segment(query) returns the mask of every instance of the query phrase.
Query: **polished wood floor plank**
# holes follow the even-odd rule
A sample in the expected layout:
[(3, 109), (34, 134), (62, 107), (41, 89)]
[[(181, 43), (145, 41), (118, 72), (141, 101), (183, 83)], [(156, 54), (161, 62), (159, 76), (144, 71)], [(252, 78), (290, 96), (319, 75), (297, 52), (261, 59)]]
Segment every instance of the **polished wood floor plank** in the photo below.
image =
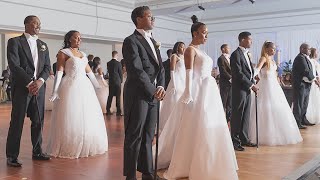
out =
[[(23, 168), (12, 168), (6, 166), (5, 147), (6, 140), (10, 119), (11, 106), (9, 102), (6, 104), (0, 104), (0, 180), (92, 180), (123, 180), (122, 172), (123, 160), (123, 144), (124, 136), (123, 117), (118, 118), (114, 115), (105, 117), (106, 126), (109, 140), (109, 151), (105, 154), (87, 158), (73, 159), (52, 158), (49, 162), (37, 161), (33, 161), (31, 157), (31, 148), (30, 127), (31, 123), (29, 119), (25, 119), (21, 145), (21, 149), (19, 159), (23, 164)], [(296, 145), (278, 146), (272, 147), (260, 146), (258, 150), (255, 148), (246, 148), (246, 152), (236, 152), (239, 169), (238, 173), (240, 180), (278, 180), (289, 174), (320, 153), (320, 126), (313, 126), (301, 131), (304, 141)], [(51, 118), (51, 112), (47, 110), (45, 114), (44, 137), (44, 148), (46, 145), (46, 140)], [(162, 175), (163, 171), (158, 174)]]

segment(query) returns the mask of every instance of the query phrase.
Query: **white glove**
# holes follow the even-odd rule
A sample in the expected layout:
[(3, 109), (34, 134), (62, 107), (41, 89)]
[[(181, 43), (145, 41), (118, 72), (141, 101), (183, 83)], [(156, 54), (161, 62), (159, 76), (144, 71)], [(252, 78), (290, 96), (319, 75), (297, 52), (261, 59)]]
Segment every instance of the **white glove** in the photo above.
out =
[(104, 78), (103, 74), (100, 75), (103, 85), (104, 83), (104, 86), (108, 87), (108, 85)]
[(49, 97), (49, 101), (53, 102), (54, 100), (59, 99), (58, 93), (59, 85), (60, 85), (63, 74), (63, 71), (57, 71), (56, 73), (53, 89), (53, 91), (50, 98)]
[(182, 102), (186, 104), (188, 104), (193, 101), (193, 99), (191, 93), (192, 86), (193, 70), (191, 69), (187, 69), (186, 72), (186, 84), (184, 92), (182, 96)]
[(100, 89), (101, 87), (96, 78), (93, 72), (91, 71), (88, 73), (87, 74), (91, 82), (95, 88)]
[(169, 91), (173, 94), (175, 94), (176, 90), (175, 78), (174, 74), (176, 73), (174, 71), (170, 71), (171, 80), (170, 80), (172, 83), (172, 90)]

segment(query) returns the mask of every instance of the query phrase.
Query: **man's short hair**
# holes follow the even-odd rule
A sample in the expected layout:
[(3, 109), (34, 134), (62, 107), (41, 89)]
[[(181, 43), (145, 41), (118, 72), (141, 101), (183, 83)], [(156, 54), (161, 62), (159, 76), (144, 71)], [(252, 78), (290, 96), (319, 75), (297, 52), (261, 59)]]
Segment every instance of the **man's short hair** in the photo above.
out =
[(112, 57), (113, 57), (119, 53), (116, 51), (112, 51)]
[(131, 16), (131, 18), (134, 24), (137, 26), (137, 17), (142, 17), (144, 16), (144, 12), (148, 10), (149, 10), (151, 9), (147, 6), (139, 6), (141, 7), (137, 7), (132, 11)]
[(251, 37), (251, 33), (246, 31), (242, 32), (241, 32), (238, 37), (239, 42), (243, 39), (245, 39), (249, 37), (250, 35)]

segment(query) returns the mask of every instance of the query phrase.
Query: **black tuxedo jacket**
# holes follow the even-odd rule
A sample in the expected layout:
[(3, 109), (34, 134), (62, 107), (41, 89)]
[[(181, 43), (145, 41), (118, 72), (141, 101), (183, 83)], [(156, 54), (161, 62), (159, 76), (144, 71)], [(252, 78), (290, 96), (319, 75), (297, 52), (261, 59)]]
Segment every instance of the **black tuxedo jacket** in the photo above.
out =
[[(30, 48), (26, 38), (24, 34), (20, 36), (12, 38), (8, 40), (7, 54), (8, 64), (11, 71), (12, 83), (12, 87), (23, 87), (27, 91), (26, 87), (30, 82), (33, 78), (35, 69), (33, 60)], [(49, 76), (50, 69), (51, 69), (50, 65), (50, 61), (48, 48), (47, 44), (39, 39), (37, 40), (38, 56), (38, 71), (36, 79), (42, 78), (46, 81)]]
[(122, 68), (122, 67), (121, 63), (116, 60), (117, 59), (113, 59), (111, 60), (107, 63), (107, 67), (109, 76), (109, 85), (120, 85), (123, 79)]
[(299, 54), (298, 54), (294, 60), (292, 69), (293, 87), (293, 88), (297, 88), (302, 84), (300, 83), (305, 83), (302, 79), (304, 78), (302, 77), (307, 77), (310, 81), (314, 79), (316, 77), (313, 75), (313, 71), (312, 66), (308, 59), (301, 53)]
[[(153, 101), (157, 86), (165, 87), (165, 77), (164, 70), (160, 53), (160, 50), (155, 47), (158, 61), (158, 63), (150, 46), (143, 36), (136, 30), (132, 35), (128, 36), (124, 41), (122, 50), (123, 56), (125, 60), (127, 72), (127, 79), (125, 84), (124, 97), (128, 99), (126, 101), (134, 100), (134, 98), (141, 98), (149, 102)], [(152, 39), (154, 46), (156, 42)]]
[(219, 70), (220, 74), (220, 77), (219, 84), (224, 85), (231, 85), (230, 80), (232, 78), (231, 73), (231, 69), (230, 65), (228, 61), (224, 55), (221, 55), (218, 59), (217, 63), (218, 63)]
[(235, 89), (235, 91), (240, 90), (249, 91), (251, 86), (254, 84), (254, 80), (253, 78), (251, 79), (250, 67), (252, 71), (252, 74), (254, 74), (254, 70), (250, 59), (250, 64), (247, 63), (244, 55), (242, 50), (238, 47), (231, 55), (230, 60), (231, 69), (232, 81), (232, 89)]

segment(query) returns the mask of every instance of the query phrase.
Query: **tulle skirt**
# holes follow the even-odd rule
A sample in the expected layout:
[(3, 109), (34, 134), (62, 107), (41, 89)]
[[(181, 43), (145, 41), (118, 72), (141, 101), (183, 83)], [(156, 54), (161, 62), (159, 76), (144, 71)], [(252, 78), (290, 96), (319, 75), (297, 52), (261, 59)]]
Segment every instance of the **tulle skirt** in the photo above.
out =
[[(277, 145), (295, 144), (301, 142), (302, 140), (296, 121), (282, 89), (280, 85), (277, 80), (276, 76), (271, 76), (269, 77), (262, 77), (258, 84), (259, 88), (257, 103), (258, 115), (259, 144), (272, 146)], [(252, 93), (249, 129), (249, 138), (252, 142), (256, 143), (256, 112), (255, 97), (254, 93)]]
[(320, 122), (320, 109), (319, 111), (320, 103), (320, 89), (314, 82), (311, 86), (311, 88), (309, 98), (309, 102), (307, 110), (306, 116), (309, 122), (315, 124), (319, 124)]
[(102, 154), (106, 152), (108, 148), (108, 144), (107, 133), (103, 115), (100, 105), (93, 86), (88, 78), (84, 75), (73, 79), (66, 76), (63, 78), (58, 92), (60, 99), (54, 101), (54, 105), (48, 139), (47, 153), (54, 157), (71, 158), (75, 158), (92, 156), (98, 154)]
[(211, 77), (193, 78), (192, 96), (194, 101), (188, 104), (182, 103), (180, 99), (170, 116), (160, 136), (159, 143), (160, 147), (159, 160), (159, 167), (165, 167), (169, 165), (168, 169), (164, 175), (166, 179), (176, 179), (184, 177), (188, 177), (192, 180), (203, 180), (224, 179), (233, 180), (238, 179), (236, 170), (238, 169), (236, 158), (225, 115), (216, 81)]

